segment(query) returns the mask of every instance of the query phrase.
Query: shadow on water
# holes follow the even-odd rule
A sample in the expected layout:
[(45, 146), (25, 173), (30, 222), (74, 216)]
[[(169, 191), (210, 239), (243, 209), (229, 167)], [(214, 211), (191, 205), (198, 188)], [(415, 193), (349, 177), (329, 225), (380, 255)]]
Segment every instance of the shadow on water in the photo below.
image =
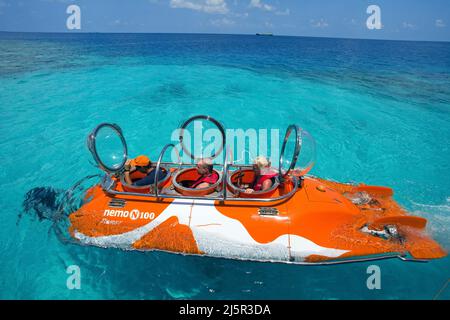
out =
[(19, 224), (24, 215), (35, 217), (41, 222), (45, 220), (53, 222), (49, 231), (54, 231), (58, 238), (62, 243), (70, 242), (74, 242), (70, 237), (68, 233), (68, 218), (69, 214), (75, 211), (82, 206), (84, 202), (90, 200), (85, 198), (85, 192), (97, 182), (100, 175), (96, 174), (87, 176), (78, 181), (70, 188), (66, 190), (60, 189), (56, 189), (50, 186), (36, 187), (30, 190), (26, 193), (22, 204), (23, 210), (18, 217), (17, 224)]
[(30, 190), (26, 193), (25, 198), (23, 202), (23, 212), (20, 212), (18, 219), (18, 223), (22, 218), (24, 213), (26, 214), (30, 214), (37, 217), (39, 221), (46, 220), (53, 220), (55, 214), (58, 210), (59, 203), (61, 202), (60, 199), (64, 193), (64, 190), (58, 190), (51, 187), (37, 187)]

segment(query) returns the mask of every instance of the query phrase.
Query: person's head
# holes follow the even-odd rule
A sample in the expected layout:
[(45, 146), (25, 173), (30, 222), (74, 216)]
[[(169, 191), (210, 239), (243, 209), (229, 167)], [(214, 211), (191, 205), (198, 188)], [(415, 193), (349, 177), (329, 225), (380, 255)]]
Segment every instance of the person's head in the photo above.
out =
[(269, 160), (264, 156), (259, 156), (254, 159), (253, 168), (256, 174), (258, 175), (265, 169), (269, 168), (271, 164)]
[(136, 170), (145, 173), (150, 169), (152, 164), (150, 159), (146, 156), (145, 155), (141, 155), (135, 158), (136, 159), (131, 160), (130, 164), (135, 167), (136, 167)]
[(197, 168), (197, 172), (201, 175), (206, 175), (212, 173), (213, 169), (213, 165), (211, 159), (207, 158), (206, 158), (198, 161), (196, 168)]

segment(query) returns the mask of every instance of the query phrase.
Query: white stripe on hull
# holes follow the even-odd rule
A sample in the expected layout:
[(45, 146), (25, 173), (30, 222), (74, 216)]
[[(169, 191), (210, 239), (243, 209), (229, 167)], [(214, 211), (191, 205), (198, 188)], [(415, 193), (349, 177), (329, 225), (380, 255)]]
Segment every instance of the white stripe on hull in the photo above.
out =
[(332, 258), (339, 256), (349, 251), (323, 247), (316, 244), (308, 239), (295, 235), (284, 234), (267, 244), (258, 243), (253, 239), (240, 221), (228, 217), (219, 212), (214, 205), (214, 200), (180, 200), (176, 199), (156, 218), (149, 223), (132, 231), (117, 235), (94, 237), (89, 237), (79, 232), (75, 231), (75, 237), (85, 244), (107, 247), (113, 247), (125, 249), (132, 249), (132, 244), (141, 238), (169, 218), (176, 216), (181, 224), (189, 226), (193, 233), (199, 249), (207, 255), (218, 257), (268, 261), (303, 261), (307, 256), (315, 254)]

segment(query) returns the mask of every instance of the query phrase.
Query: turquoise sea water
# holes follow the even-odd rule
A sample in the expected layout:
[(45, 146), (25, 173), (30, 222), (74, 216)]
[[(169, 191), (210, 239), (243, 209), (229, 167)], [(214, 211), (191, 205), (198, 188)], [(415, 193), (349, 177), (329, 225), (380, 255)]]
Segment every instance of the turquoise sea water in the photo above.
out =
[[(155, 159), (163, 146), (170, 141), (172, 130), (191, 115), (208, 114), (219, 119), (229, 128), (278, 128), (283, 131), (289, 123), (298, 123), (315, 137), (317, 144), (317, 162), (310, 174), (343, 182), (353, 181), (394, 187), (396, 200), (413, 213), (429, 219), (428, 232), (449, 251), (450, 209), (450, 43), (377, 41), (334, 39), (213, 35), (105, 34), (34, 34), (0, 33), (0, 149), (2, 164), (0, 172), (1, 203), (0, 226), (0, 298), (9, 299), (272, 299), (449, 299), (450, 258), (446, 258), (425, 263), (410, 263), (394, 260), (321, 267), (247, 262), (159, 253), (142, 253), (63, 244), (50, 229), (52, 222), (25, 214), (22, 204), (26, 193), (36, 187), (48, 186), (58, 190), (66, 190), (85, 176), (98, 173), (85, 146), (86, 135), (98, 122), (117, 122), (124, 130), (131, 156), (146, 152)], [(382, 290), (367, 290), (367, 267), (372, 264), (380, 265), (382, 276)], [(80, 290), (68, 290), (66, 268), (70, 265), (80, 265), (82, 278)]]

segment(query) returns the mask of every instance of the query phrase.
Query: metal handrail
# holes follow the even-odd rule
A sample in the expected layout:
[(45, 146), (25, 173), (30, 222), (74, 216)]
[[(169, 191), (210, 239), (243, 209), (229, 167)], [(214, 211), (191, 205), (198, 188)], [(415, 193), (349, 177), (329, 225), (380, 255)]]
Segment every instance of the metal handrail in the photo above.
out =
[[(195, 160), (195, 158), (185, 147), (183, 143), (183, 134), (188, 124), (197, 119), (201, 119), (213, 122), (217, 126), (221, 133), (222, 137), (222, 144), (220, 150), (214, 154), (213, 158), (217, 157), (220, 152), (225, 152), (223, 165), (215, 164), (222, 167), (222, 189), (221, 196), (211, 197), (201, 197), (178, 195), (173, 195), (159, 194), (158, 185), (159, 180), (158, 175), (161, 164), (172, 165), (175, 163), (163, 163), (162, 159), (167, 149), (173, 147), (177, 152), (179, 160), (177, 172), (183, 166), (187, 165), (192, 166), (192, 164), (183, 164), (179, 153), (175, 145), (171, 143), (164, 146), (158, 158), (154, 184), (154, 194), (144, 194), (133, 192), (124, 192), (113, 190), (115, 184), (112, 178), (112, 174), (107, 172), (101, 184), (103, 189), (110, 194), (121, 195), (133, 195), (142, 197), (155, 197), (157, 201), (160, 198), (183, 199), (203, 199), (225, 201), (227, 198), (228, 172), (230, 167), (234, 166), (234, 164), (228, 164), (227, 155), (225, 150), (226, 140), (225, 130), (220, 122), (209, 116), (203, 115), (198, 115), (190, 118), (182, 124), (179, 138), (181, 147), (191, 158)], [(281, 154), (279, 161), (280, 166), (279, 170), (280, 180), (288, 174), (290, 170), (294, 167), (300, 150), (299, 136), (300, 128), (295, 125), (290, 125), (286, 131)], [(282, 163), (287, 140), (294, 129), (296, 136), (296, 144), (293, 158), (289, 169), (283, 174), (282, 171)], [(294, 185), (293, 189), (286, 194), (275, 198), (230, 198), (230, 201), (263, 202), (276, 202), (287, 199), (293, 195), (299, 188), (298, 178), (292, 175), (292, 181)], [(100, 127), (107, 125), (112, 127), (117, 131), (125, 146), (125, 151), (127, 147), (120, 129), (117, 125), (106, 124), (102, 124), (93, 131), (96, 133)], [(95, 152), (92, 152), (95, 146), (92, 140), (95, 140), (95, 134), (91, 134), (89, 141), (88, 146), (95, 157)], [(220, 193), (220, 189), (216, 192)]]
[[(155, 192), (155, 196), (158, 200), (158, 175), (160, 168), (160, 164), (161, 166), (162, 159), (167, 149), (170, 147), (174, 148), (177, 152), (178, 157), (180, 161), (179, 163), (178, 170), (181, 168), (182, 161), (179, 155), (179, 153), (175, 145), (171, 143), (164, 146), (159, 156), (156, 167), (155, 176), (154, 186)], [(168, 174), (170, 174), (169, 171)]]
[[(227, 189), (227, 183), (228, 169), (229, 165), (228, 162), (230, 159), (228, 159), (229, 153), (230, 152), (231, 152), (228, 146), (225, 152), (225, 155), (223, 167), (222, 184), (222, 194), (223, 200), (221, 201), (225, 201), (227, 197), (226, 193)], [(232, 158), (232, 156), (231, 155), (231, 161), (233, 161)]]
[(111, 175), (107, 175), (104, 179), (102, 185), (103, 190), (108, 193), (114, 195), (131, 196), (135, 196), (151, 198), (157, 198), (154, 200), (158, 200), (159, 198), (168, 199), (174, 199), (197, 200), (212, 200), (223, 201), (228, 200), (232, 202), (262, 202), (264, 203), (277, 202), (288, 199), (297, 192), (298, 188), (298, 178), (294, 176), (292, 178), (292, 182), (294, 185), (293, 189), (286, 194), (275, 198), (225, 198), (222, 196), (211, 197), (203, 196), (205, 197), (193, 196), (178, 195), (156, 194), (146, 194), (131, 192), (125, 192), (113, 190), (114, 183), (107, 183), (107, 177), (111, 180)]

